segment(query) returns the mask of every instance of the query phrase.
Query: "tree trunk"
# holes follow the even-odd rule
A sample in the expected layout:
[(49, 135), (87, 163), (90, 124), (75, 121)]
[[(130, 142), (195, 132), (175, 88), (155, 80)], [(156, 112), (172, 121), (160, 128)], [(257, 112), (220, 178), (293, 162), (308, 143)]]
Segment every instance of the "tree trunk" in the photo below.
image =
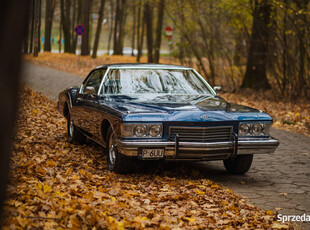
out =
[(46, 4), (45, 19), (45, 38), (44, 47), (44, 51), (51, 51), (51, 35), (52, 25), (54, 13), (56, 2), (55, 0), (46, 0)]
[(148, 59), (148, 63), (152, 63), (153, 61), (153, 10), (147, 1), (144, 6), (144, 16), (146, 27), (147, 45), (148, 54), (147, 55)]
[[(306, 44), (305, 44), (307, 24), (309, 26), (307, 23), (307, 20), (306, 13), (297, 14), (296, 23), (298, 26), (297, 34), (298, 38), (299, 59), (298, 72), (298, 85), (297, 96), (302, 96), (304, 93), (304, 96), (309, 96), (309, 89), (307, 88), (307, 84), (305, 80), (305, 71), (306, 51)], [(295, 0), (296, 4), (298, 8), (298, 12), (307, 12), (307, 10), (308, 0)]]
[(31, 9), (30, 7), (31, 13), (31, 25), (30, 40), (30, 48), (29, 52), (32, 53), (33, 51), (33, 41), (34, 31), (34, 27), (35, 11), (35, 0), (31, 0)]
[(114, 32), (114, 50), (113, 55), (123, 55), (123, 47), (124, 35), (125, 15), (126, 0), (116, 0), (116, 7)]
[(96, 58), (97, 57), (97, 53), (100, 37), (101, 30), (103, 18), (104, 14), (103, 15), (104, 10), (105, 0), (101, 0), (101, 4), (100, 6), (98, 22), (96, 32), (94, 43), (93, 47), (92, 58)]
[(64, 52), (69, 53), (71, 52), (71, 31), (70, 29), (71, 25), (70, 12), (71, 4), (71, 0), (60, 0), (61, 4), (61, 22), (63, 31), (64, 41), (65, 41), (64, 46)]
[(136, 5), (134, 2), (133, 7), (133, 21), (132, 36), (132, 49), (131, 56), (135, 56), (134, 53), (135, 46), (135, 42), (136, 26)]
[(90, 25), (89, 27), (90, 16), (90, 12), (91, 0), (84, 0), (83, 9), (83, 24), (85, 28), (85, 32), (83, 36), (82, 37), (81, 54), (83, 56), (89, 55), (90, 54), (89, 45)]
[(75, 26), (79, 23), (76, 22), (78, 21), (77, 19), (78, 9), (79, 5), (77, 4), (77, 0), (73, 0), (73, 3), (72, 8), (73, 14), (71, 24), (71, 39), (72, 37), (71, 46), (71, 50), (70, 52), (75, 54), (76, 52), (77, 37), (74, 30)]
[(122, 0), (121, 11), (121, 22), (119, 28), (119, 50), (120, 50), (122, 55), (123, 55), (123, 51), (125, 35), (125, 28), (128, 11), (127, 10), (126, 0)]
[(35, 3), (35, 31), (34, 29), (35, 34), (35, 38), (34, 43), (35, 41), (34, 50), (34, 57), (38, 57), (38, 53), (40, 52), (40, 35), (41, 17), (41, 0), (36, 0)]
[[(142, 45), (140, 47), (140, 42), (142, 39), (142, 43), (143, 45), (143, 29), (142, 32), (142, 37), (141, 34), (141, 9), (143, 6), (142, 7), (142, 2), (139, 2), (138, 8), (137, 23), (138, 23), (137, 28), (137, 51), (138, 49), (137, 58), (137, 62), (140, 62), (140, 58), (142, 54)], [(142, 28), (144, 24), (142, 20)]]
[(270, 32), (268, 27), (271, 20), (272, 7), (269, 0), (263, 0), (261, 1), (255, 0), (255, 6), (253, 18), (253, 23), (251, 39), (247, 62), (246, 72), (241, 88), (266, 89), (272, 88), (271, 87), (268, 81), (266, 72), (267, 58), (268, 47), (270, 38)]
[(154, 49), (154, 62), (157, 63), (159, 62), (160, 56), (160, 50), (162, 34), (163, 20), (164, 16), (165, 0), (160, 0), (158, 4), (158, 13), (157, 20), (156, 37)]
[(10, 154), (14, 130), (15, 120), (18, 107), (18, 86), (20, 77), (21, 61), (21, 55), (22, 42), (25, 37), (26, 29), (28, 25), (28, 14), (30, 11), (30, 0), (11, 0), (9, 1), (2, 1), (0, 9), (0, 26), (1, 30), (0, 43), (0, 68), (1, 72), (0, 83), (1, 90), (0, 91), (0, 106), (1, 110), (0, 117), (0, 125), (1, 129), (0, 136), (0, 224), (3, 216), (2, 209), (6, 194), (6, 186), (8, 182), (10, 159)]
[(119, 53), (118, 43), (119, 37), (118, 27), (121, 25), (119, 25), (120, 23), (120, 0), (116, 0), (115, 16), (114, 23), (114, 39), (113, 46), (114, 52), (113, 50), (113, 55), (117, 55), (122, 53)]
[(110, 55), (110, 48), (111, 42), (113, 31), (113, 20), (115, 11), (114, 10), (114, 0), (110, 0), (110, 15), (109, 30), (109, 36), (108, 41), (107, 54)]
[(59, 42), (58, 40), (59, 44), (59, 53), (61, 53), (62, 47), (61, 43), (62, 43), (61, 39), (62, 41), (62, 20), (60, 17), (59, 28)]
[(23, 43), (23, 53), (26, 54), (28, 53), (28, 47), (29, 47), (28, 43), (29, 37), (28, 39), (29, 35), (29, 28), (30, 22), (28, 17), (27, 25), (26, 28), (25, 35)]

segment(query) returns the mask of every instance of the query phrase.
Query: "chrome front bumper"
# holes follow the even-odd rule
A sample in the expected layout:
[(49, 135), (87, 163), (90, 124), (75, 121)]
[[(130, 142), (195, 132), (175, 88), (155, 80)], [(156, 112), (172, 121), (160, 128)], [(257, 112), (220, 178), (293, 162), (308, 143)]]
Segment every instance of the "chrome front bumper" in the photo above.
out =
[(175, 142), (171, 141), (127, 141), (117, 140), (117, 147), (119, 152), (127, 156), (134, 156), (138, 157), (140, 153), (143, 148), (161, 148), (165, 149), (165, 160), (218, 160), (227, 159), (238, 155), (247, 154), (268, 154), (273, 153), (279, 144), (278, 140), (271, 137), (269, 138), (264, 138), (260, 139), (254, 138), (235, 138), (235, 140), (224, 142), (213, 142), (209, 143), (195, 142), (179, 142), (177, 138)]

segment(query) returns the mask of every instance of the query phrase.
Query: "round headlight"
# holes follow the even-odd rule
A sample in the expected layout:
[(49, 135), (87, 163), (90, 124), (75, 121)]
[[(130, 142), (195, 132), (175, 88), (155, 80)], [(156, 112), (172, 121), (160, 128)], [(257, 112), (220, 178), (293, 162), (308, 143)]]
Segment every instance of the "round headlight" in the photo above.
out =
[(146, 135), (146, 127), (142, 125), (137, 125), (136, 127), (135, 125), (134, 131), (134, 135), (138, 137), (142, 137)]
[(252, 129), (253, 135), (262, 135), (263, 129), (263, 128), (262, 124), (258, 123), (257, 123), (253, 125)]
[(152, 137), (156, 137), (160, 135), (160, 132), (161, 130), (159, 125), (154, 125), (150, 127), (149, 132)]
[(239, 134), (242, 136), (244, 136), (248, 135), (250, 130), (250, 126), (247, 124), (241, 124), (239, 127)]

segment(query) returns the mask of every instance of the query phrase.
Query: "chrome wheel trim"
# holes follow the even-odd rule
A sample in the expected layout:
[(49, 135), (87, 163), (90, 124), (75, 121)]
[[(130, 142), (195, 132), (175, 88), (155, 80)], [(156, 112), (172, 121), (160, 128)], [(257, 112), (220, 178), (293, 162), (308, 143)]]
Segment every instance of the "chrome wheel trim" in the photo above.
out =
[(73, 121), (70, 121), (69, 126), (69, 136), (72, 137), (74, 132), (74, 126)]
[(109, 145), (109, 160), (110, 164), (114, 166), (116, 157), (116, 149), (114, 137), (114, 133), (112, 132), (111, 136), (110, 134)]

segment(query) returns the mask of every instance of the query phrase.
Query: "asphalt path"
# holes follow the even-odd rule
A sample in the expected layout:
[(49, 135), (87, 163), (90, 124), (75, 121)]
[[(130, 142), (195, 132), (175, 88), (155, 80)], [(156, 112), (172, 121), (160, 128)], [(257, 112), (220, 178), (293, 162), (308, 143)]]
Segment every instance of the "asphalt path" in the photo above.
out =
[[(236, 175), (230, 175), (226, 173), (222, 162), (213, 162), (193, 163), (187, 164), (187, 167), (191, 167), (198, 170), (208, 178), (231, 189), (236, 193), (242, 195), (248, 199), (254, 204), (264, 209), (278, 211), (279, 214), (288, 215), (310, 215), (310, 138), (303, 135), (281, 130), (271, 129), (271, 135), (280, 140), (280, 145), (274, 154), (255, 155), (252, 167), (249, 172), (242, 176)], [(27, 63), (24, 63), (22, 82), (27, 86), (38, 92), (42, 93), (52, 100), (56, 101), (59, 92), (68, 87), (81, 84), (83, 78), (57, 70), (50, 68)], [(303, 228), (310, 229), (310, 222), (300, 224)]]

